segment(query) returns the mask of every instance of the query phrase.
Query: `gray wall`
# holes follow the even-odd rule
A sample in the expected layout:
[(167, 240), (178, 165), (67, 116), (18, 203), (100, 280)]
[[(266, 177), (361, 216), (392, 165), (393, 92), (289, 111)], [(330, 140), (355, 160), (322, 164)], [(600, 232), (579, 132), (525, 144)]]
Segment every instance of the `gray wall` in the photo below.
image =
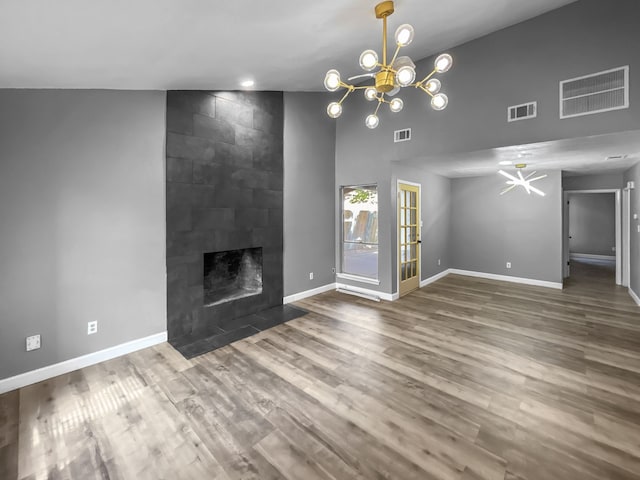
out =
[[(502, 196), (498, 194), (506, 184), (499, 175), (452, 179), (452, 221), (451, 226), (452, 268), (556, 282), (562, 282), (562, 227), (561, 208), (562, 200), (561, 175), (559, 171), (547, 171), (548, 177), (536, 183), (537, 187), (546, 193), (545, 197), (527, 193), (520, 187)], [(512, 269), (506, 269), (506, 262), (512, 262)]]
[(618, 189), (623, 188), (623, 173), (612, 173), (610, 174), (589, 175), (569, 176), (564, 176), (562, 181), (564, 190), (582, 190), (605, 189)]
[[(428, 105), (428, 97), (415, 89), (404, 89), (399, 95), (405, 100), (405, 109), (399, 114), (391, 114), (387, 108), (381, 108), (380, 125), (373, 133), (364, 126), (364, 119), (375, 107), (356, 93), (345, 101), (343, 115), (338, 121), (338, 163), (353, 161), (352, 150), (341, 145), (348, 142), (360, 147), (360, 154), (371, 166), (384, 161), (422, 158), (428, 165), (428, 157), (447, 152), (467, 152), (508, 145), (514, 145), (637, 129), (640, 122), (640, 103), (632, 101), (629, 109), (559, 120), (558, 93), (559, 81), (566, 79), (629, 64), (631, 72), (631, 98), (640, 96), (640, 75), (635, 74), (640, 61), (636, 19), (640, 17), (640, 3), (635, 0), (582, 0), (557, 10), (451, 49), (455, 64), (453, 70), (439, 76), (450, 99), (449, 107), (441, 112), (434, 112)], [(506, 119), (507, 106), (538, 100), (538, 118), (509, 124)], [(392, 141), (393, 130), (412, 126), (413, 140), (395, 145)], [(417, 63), (418, 77), (426, 75), (432, 69), (432, 58)], [(340, 91), (332, 96), (339, 99)], [(355, 72), (358, 59), (354, 58)]]
[[(335, 122), (326, 116), (327, 95), (323, 93), (285, 93), (284, 100), (284, 295), (287, 296), (334, 282), (335, 250), (336, 235), (335, 230)], [(311, 271), (314, 275), (314, 280), (308, 279)]]
[[(0, 143), (3, 151), (0, 165), (0, 378), (8, 377), (166, 330), (164, 183), (164, 144), (165, 94), (161, 92), (42, 90), (0, 90)], [(25, 352), (25, 336), (42, 334), (42, 349)], [(99, 321), (98, 334), (87, 336), (87, 321)]]
[[(392, 241), (393, 248), (396, 253), (393, 258), (392, 267), (392, 272), (397, 272), (397, 183), (398, 179), (421, 184), (421, 219), (423, 223), (421, 231), (421, 281), (431, 277), (449, 268), (451, 260), (450, 241), (451, 217), (451, 180), (445, 177), (429, 173), (423, 169), (419, 169), (399, 164), (392, 164), (393, 171), (392, 184), (393, 195), (392, 199), (394, 233)], [(397, 289), (397, 275), (392, 275), (394, 293)]]
[(616, 243), (615, 232), (615, 193), (594, 193), (592, 194), (570, 194), (569, 199), (569, 232), (570, 236), (569, 245), (569, 253), (615, 256), (615, 247)]
[[(640, 163), (639, 163), (624, 173), (624, 182), (635, 181), (635, 189), (631, 191), (631, 229), (630, 236), (631, 240), (630, 245), (630, 263), (631, 267), (630, 274), (630, 287), (636, 294), (640, 294), (640, 232), (638, 232), (638, 225), (640, 225)], [(639, 219), (633, 219), (633, 214), (639, 214)]]

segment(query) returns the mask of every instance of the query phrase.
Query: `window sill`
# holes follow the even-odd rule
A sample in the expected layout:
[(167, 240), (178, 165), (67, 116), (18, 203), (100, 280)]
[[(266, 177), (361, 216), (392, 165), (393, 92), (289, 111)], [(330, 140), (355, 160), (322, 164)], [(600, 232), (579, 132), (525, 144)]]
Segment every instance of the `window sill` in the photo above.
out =
[(369, 284), (378, 285), (380, 284), (380, 280), (366, 277), (343, 273), (337, 273), (336, 276), (338, 278), (355, 281)]

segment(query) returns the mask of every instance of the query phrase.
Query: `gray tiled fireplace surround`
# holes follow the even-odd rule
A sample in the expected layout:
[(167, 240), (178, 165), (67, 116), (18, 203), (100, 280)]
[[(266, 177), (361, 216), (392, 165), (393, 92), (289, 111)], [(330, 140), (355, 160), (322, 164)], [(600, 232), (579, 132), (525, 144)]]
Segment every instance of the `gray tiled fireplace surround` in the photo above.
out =
[[(291, 317), (294, 309), (282, 310), (283, 282), (282, 273), (283, 249), (283, 96), (281, 92), (168, 91), (167, 98), (166, 190), (167, 214), (167, 304), (169, 340), (175, 345), (183, 345), (226, 333), (231, 338), (238, 336), (229, 333), (245, 326), (258, 313), (277, 307)], [(205, 254), (241, 249), (261, 248), (263, 285), (260, 293), (205, 307), (203, 284)], [(273, 319), (275, 310), (266, 315)]]

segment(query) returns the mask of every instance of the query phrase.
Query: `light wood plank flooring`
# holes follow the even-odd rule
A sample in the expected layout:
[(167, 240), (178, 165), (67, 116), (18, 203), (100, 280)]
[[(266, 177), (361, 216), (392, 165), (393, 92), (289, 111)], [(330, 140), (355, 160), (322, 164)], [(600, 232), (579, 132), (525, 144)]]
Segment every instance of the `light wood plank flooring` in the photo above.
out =
[(575, 276), (563, 291), (451, 275), (394, 303), (379, 303), (331, 292), (297, 303), (312, 313), (187, 362), (168, 343), (0, 396), (0, 479), (77, 479), (277, 479), (300, 480), (330, 479), (569, 480), (640, 479), (640, 311), (623, 288), (614, 286), (611, 273), (590, 265), (575, 265)]

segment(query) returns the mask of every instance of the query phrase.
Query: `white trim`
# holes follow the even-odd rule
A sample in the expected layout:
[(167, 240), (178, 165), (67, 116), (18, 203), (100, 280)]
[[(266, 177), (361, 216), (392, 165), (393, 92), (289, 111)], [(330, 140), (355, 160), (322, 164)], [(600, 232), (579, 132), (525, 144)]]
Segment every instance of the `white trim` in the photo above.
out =
[(336, 290), (348, 291), (348, 293), (360, 293), (372, 297), (378, 297), (383, 300), (392, 301), (397, 299), (397, 293), (392, 294), (354, 286), (348, 285), (346, 284), (336, 283)]
[(613, 255), (614, 256), (608, 255), (586, 254), (580, 253), (570, 253), (570, 259), (591, 259), (602, 260), (615, 261), (617, 256)]
[(329, 291), (336, 289), (336, 282), (319, 287), (283, 297), (283, 304), (286, 304), (294, 302)]
[(441, 272), (426, 279), (420, 281), (420, 288), (422, 288), (443, 278), (451, 273), (450, 269), (448, 269)]
[(554, 282), (511, 276), (464, 270), (454, 269), (449, 269), (449, 273), (467, 276), (496, 280), (529, 285), (558, 289), (563, 289), (563, 284), (558, 282)]
[(640, 307), (640, 298), (629, 286), (628, 290), (629, 294), (638, 306)]
[[(571, 194), (580, 194), (615, 193), (615, 230), (616, 252), (615, 256), (616, 262), (616, 285), (621, 285), (622, 283), (622, 230), (622, 221), (621, 214), (622, 206), (621, 189), (594, 189), (590, 190), (564, 190), (563, 195), (565, 205)], [(569, 221), (568, 217), (565, 221)]]
[(631, 227), (631, 205), (630, 201), (631, 197), (631, 191), (628, 187), (623, 190), (622, 215), (622, 230), (623, 234), (622, 245), (622, 286), (629, 287), (630, 283), (630, 274), (631, 270), (630, 257)]
[(162, 343), (167, 342), (167, 332), (166, 331), (128, 342), (95, 352), (34, 370), (1, 380), (0, 381), (0, 394), (4, 393), (36, 383), (86, 367), (93, 365)]
[(336, 276), (338, 278), (370, 284), (376, 285), (380, 285), (380, 280), (367, 277), (360, 276), (346, 273), (337, 273)]

